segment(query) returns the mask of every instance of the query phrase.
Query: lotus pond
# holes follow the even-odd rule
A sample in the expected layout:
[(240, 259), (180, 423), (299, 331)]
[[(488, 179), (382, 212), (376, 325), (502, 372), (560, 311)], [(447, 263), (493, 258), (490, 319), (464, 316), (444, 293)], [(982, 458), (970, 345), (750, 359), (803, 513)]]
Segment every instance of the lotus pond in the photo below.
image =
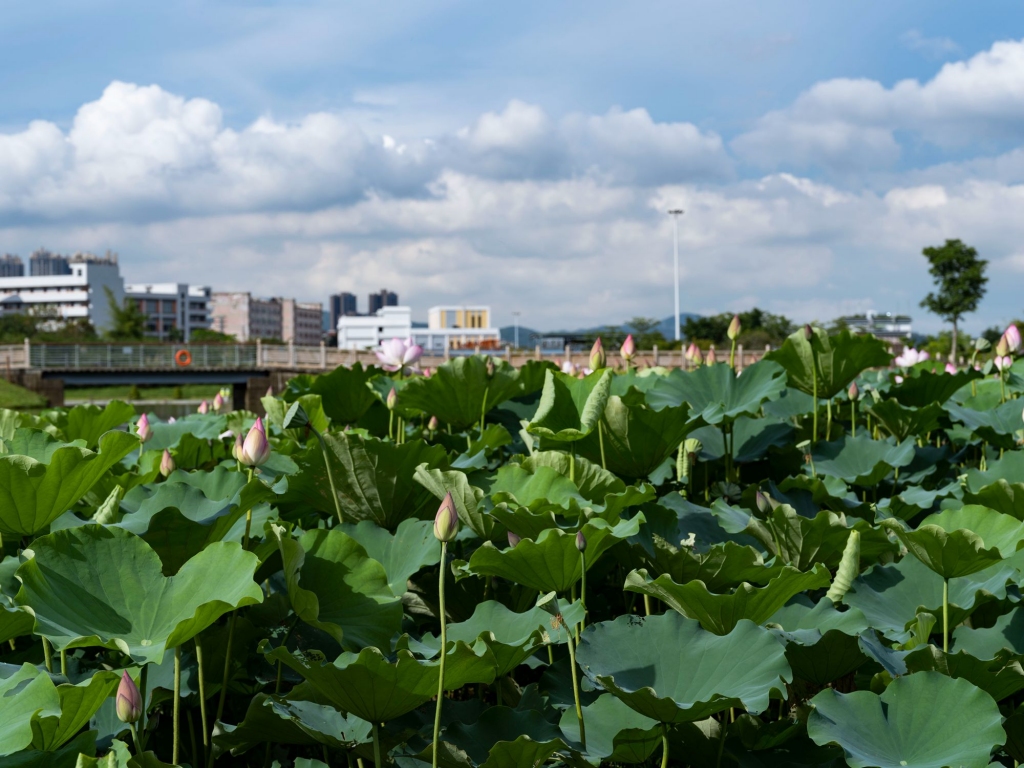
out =
[(884, 344), (876, 339), (812, 330), (739, 373), (723, 362), (685, 371), (608, 369), (572, 376), (543, 361), (517, 368), (482, 356), (455, 359), (427, 376), (357, 366), (292, 380), (284, 392), (264, 398), (265, 422), (246, 412), (196, 414), (166, 422), (119, 402), (26, 414), (0, 410), (0, 766), (82, 766), (525, 766), (1012, 766), (1024, 759), (1024, 610), (1020, 606), (1024, 567), (1024, 363), (948, 371), (927, 362), (896, 369)]

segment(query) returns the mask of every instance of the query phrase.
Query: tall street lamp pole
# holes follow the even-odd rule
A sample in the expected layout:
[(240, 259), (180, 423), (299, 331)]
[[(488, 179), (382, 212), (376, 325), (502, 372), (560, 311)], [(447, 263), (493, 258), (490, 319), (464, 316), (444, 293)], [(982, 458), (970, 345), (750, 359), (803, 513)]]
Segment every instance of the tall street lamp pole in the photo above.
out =
[(673, 221), (674, 243), (674, 296), (675, 332), (674, 337), (677, 342), (681, 339), (680, 296), (679, 254), (678, 249), (678, 217), (684, 213), (683, 209), (671, 209), (667, 211), (672, 217)]
[(513, 311), (512, 313), (514, 320), (514, 345), (517, 350), (519, 349), (519, 317), (521, 313), (518, 311)]

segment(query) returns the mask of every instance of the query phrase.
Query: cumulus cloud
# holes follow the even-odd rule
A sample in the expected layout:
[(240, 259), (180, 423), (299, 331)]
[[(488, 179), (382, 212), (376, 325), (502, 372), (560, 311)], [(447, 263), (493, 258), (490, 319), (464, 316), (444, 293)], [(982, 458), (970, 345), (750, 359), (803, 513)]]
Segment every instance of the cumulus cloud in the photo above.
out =
[(743, 159), (763, 167), (806, 167), (818, 164), (838, 170), (892, 165), (901, 155), (895, 132), (907, 131), (940, 148), (959, 147), (978, 140), (1004, 141), (1019, 140), (1024, 133), (1024, 41), (1000, 42), (965, 61), (946, 63), (930, 81), (902, 80), (889, 89), (874, 80), (840, 78), (818, 83), (799, 96), (790, 107), (769, 113), (758, 119), (751, 130), (734, 139), (731, 146)]

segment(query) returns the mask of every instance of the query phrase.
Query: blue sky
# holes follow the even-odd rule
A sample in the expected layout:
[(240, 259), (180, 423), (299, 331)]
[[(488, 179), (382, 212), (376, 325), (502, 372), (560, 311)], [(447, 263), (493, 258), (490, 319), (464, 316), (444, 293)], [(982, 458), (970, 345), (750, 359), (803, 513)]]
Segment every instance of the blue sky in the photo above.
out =
[(671, 230), (661, 210), (683, 204), (684, 310), (711, 312), (762, 306), (807, 321), (865, 309), (912, 311), (922, 330), (939, 327), (915, 305), (930, 288), (920, 247), (962, 236), (991, 261), (989, 294), (969, 330), (1023, 316), (1024, 220), (1024, 11), (1017, 3), (601, 2), (486, 4), (442, 0), (434, 3), (66, 2), (9, 5), (1, 19), (0, 76), (0, 250), (26, 254), (36, 247), (119, 251), (129, 279), (177, 279), (322, 301), (330, 291), (394, 288), (422, 315), (435, 302), (488, 301), (501, 324), (517, 309), (536, 327), (582, 325), (671, 312)]

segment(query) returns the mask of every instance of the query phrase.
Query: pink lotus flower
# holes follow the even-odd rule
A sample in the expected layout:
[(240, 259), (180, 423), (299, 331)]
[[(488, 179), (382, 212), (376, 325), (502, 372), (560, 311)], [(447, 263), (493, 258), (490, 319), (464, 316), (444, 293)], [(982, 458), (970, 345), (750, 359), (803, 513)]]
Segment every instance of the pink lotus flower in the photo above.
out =
[(1018, 351), (1021, 347), (1022, 341), (1020, 332), (1015, 324), (1012, 324), (1008, 326), (1003, 335), (1006, 339), (1011, 353)]
[(902, 354), (898, 356), (894, 359), (894, 363), (900, 367), (907, 368), (912, 367), (917, 364), (928, 360), (931, 357), (927, 351), (920, 351), (912, 347), (904, 349)]
[(993, 361), (996, 368), (1001, 372), (1010, 368), (1013, 362), (1012, 358), (1009, 356), (996, 356)]
[(904, 377), (899, 375), (895, 375), (894, 378), (895, 383), (899, 384), (903, 383), (904, 379)]
[(392, 372), (400, 371), (404, 374), (413, 371), (415, 364), (421, 357), (423, 353), (422, 347), (413, 343), (411, 338), (405, 340), (396, 338), (381, 342), (380, 346), (376, 353), (379, 363), (384, 370)]
[(716, 364), (716, 355), (715, 348), (711, 347), (708, 352), (705, 358), (705, 363), (710, 366)]
[(144, 412), (136, 422), (136, 433), (142, 443), (146, 442), (152, 438), (153, 434), (152, 428), (149, 423), (148, 417)]
[(848, 392), (848, 398), (852, 401), (858, 400), (859, 396), (859, 389), (855, 381), (849, 385)]
[(159, 467), (159, 471), (162, 476), (166, 478), (176, 469), (176, 464), (168, 449), (164, 449)]
[(606, 357), (600, 337), (598, 337), (594, 343), (590, 355), (590, 367), (595, 370), (604, 368), (606, 365)]
[(198, 413), (204, 415), (208, 414), (210, 407), (208, 402), (204, 399), (198, 408)]
[(947, 362), (945, 366), (945, 371), (946, 373), (955, 375), (958, 371), (957, 367), (951, 363)]
[(631, 334), (628, 334), (620, 349), (620, 356), (627, 362), (632, 360), (635, 356), (636, 352), (635, 342)]
[(560, 366), (562, 372), (568, 375), (576, 375), (578, 371), (578, 367), (574, 363), (568, 360), (562, 362)]
[(267, 438), (261, 417), (257, 419), (253, 427), (249, 431), (241, 447), (239, 459), (243, 464), (253, 467), (259, 466), (266, 462), (272, 452)]
[(141, 718), (143, 704), (140, 691), (128, 673), (124, 670), (116, 695), (115, 707), (118, 718), (124, 723), (135, 723)]
[(735, 314), (727, 329), (727, 336), (731, 341), (735, 341), (737, 339), (741, 332), (742, 327), (739, 315)]
[(439, 541), (446, 542), (452, 541), (458, 533), (459, 525), (459, 519), (451, 492), (447, 492), (436, 514), (434, 524), (434, 535)]
[(212, 405), (214, 411), (217, 412), (224, 406), (225, 401), (221, 393), (219, 391), (214, 398)]

